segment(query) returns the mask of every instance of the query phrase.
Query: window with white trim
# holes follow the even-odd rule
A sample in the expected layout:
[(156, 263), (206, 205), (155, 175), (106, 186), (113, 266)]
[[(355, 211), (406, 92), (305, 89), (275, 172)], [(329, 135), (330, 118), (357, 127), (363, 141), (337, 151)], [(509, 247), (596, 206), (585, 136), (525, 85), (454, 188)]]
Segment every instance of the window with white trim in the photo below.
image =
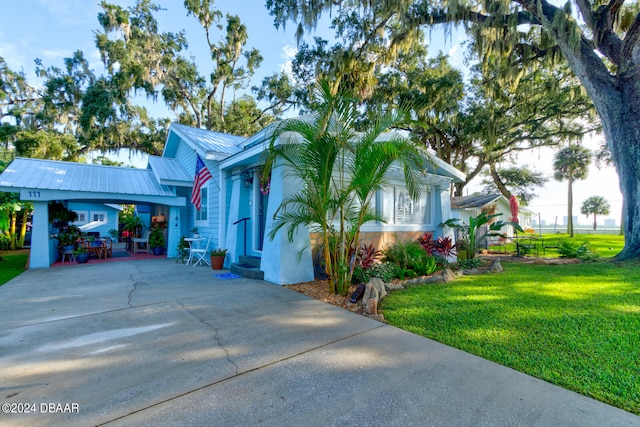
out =
[(78, 216), (76, 221), (74, 221), (75, 226), (76, 225), (83, 225), (87, 223), (88, 221), (88, 211), (74, 211), (77, 215)]
[(92, 211), (90, 215), (90, 221), (92, 222), (107, 223), (107, 213), (104, 211)]
[(410, 197), (406, 188), (399, 186), (391, 186), (383, 189), (379, 198), (381, 205), (378, 209), (379, 213), (385, 220), (387, 224), (422, 224), (430, 225), (432, 221), (432, 194), (429, 190), (420, 192), (422, 193), (418, 198), (414, 199)]
[(197, 210), (194, 206), (194, 218), (196, 222), (203, 223), (208, 223), (208, 201), (209, 203), (208, 194), (208, 183), (201, 188), (201, 209)]

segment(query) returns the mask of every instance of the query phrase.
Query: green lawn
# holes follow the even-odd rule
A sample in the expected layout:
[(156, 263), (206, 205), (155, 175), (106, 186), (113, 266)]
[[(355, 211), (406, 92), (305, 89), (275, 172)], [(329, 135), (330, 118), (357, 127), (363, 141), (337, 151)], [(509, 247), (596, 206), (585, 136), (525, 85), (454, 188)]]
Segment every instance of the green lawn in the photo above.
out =
[(18, 255), (2, 255), (0, 262), (0, 286), (12, 279), (20, 274), (25, 271), (26, 262), (27, 262), (28, 255), (24, 254)]
[(640, 415), (640, 266), (636, 263), (617, 263), (606, 261), (573, 265), (548, 266), (504, 262), (504, 273), (478, 276), (465, 276), (447, 285), (423, 286), (393, 293), (384, 300), (382, 306), (385, 318), (390, 324), (501, 364)]
[[(622, 235), (600, 234), (575, 234), (574, 238), (570, 238), (568, 234), (544, 234), (542, 239), (538, 239), (536, 243), (538, 247), (538, 253), (540, 257), (553, 258), (558, 257), (557, 251), (552, 247), (557, 247), (560, 241), (576, 242), (576, 244), (587, 243), (591, 250), (602, 257), (607, 258), (613, 257), (623, 249), (624, 245), (624, 238)], [(516, 253), (515, 243), (507, 243), (506, 250), (510, 253)], [(491, 247), (491, 249), (498, 251), (500, 247)], [(531, 255), (536, 252), (531, 250), (527, 255)], [(543, 245), (549, 248), (543, 251)]]

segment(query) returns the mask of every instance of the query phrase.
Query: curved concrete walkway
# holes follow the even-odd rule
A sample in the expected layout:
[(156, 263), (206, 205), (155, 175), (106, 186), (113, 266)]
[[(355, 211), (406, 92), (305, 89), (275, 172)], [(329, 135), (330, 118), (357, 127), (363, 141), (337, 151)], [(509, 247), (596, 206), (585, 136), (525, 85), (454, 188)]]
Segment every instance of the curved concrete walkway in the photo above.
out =
[(471, 355), (264, 282), (244, 279), (219, 280), (208, 267), (189, 267), (164, 259), (88, 265), (66, 268), (30, 270), (0, 288), (0, 395), (4, 410), (35, 409), (35, 413), (0, 413), (0, 425), (35, 426), (103, 425), (284, 426), (346, 425), (517, 426), (640, 426), (639, 417)]

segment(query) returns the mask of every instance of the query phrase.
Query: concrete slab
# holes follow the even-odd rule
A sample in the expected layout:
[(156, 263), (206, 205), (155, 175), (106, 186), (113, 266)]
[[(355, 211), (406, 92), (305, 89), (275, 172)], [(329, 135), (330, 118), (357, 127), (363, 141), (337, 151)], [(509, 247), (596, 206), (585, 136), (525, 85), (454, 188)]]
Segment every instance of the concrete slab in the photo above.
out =
[(32, 413), (0, 413), (0, 424), (21, 426), (58, 425), (421, 425), (618, 425), (640, 426), (639, 417), (443, 345), (311, 299), (290, 290), (260, 281), (243, 279), (219, 280), (208, 267), (189, 267), (164, 259), (27, 271), (0, 289), (0, 402), (17, 412), (34, 409)]

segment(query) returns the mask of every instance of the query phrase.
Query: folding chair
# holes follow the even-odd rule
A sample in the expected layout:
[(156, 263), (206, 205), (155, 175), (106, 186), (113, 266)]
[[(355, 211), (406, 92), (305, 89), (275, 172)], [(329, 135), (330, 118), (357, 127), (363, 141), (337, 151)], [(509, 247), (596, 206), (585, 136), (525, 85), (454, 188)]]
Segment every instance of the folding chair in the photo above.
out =
[(210, 243), (211, 237), (210, 235), (204, 248), (196, 248), (190, 249), (190, 253), (189, 258), (187, 262), (187, 265), (194, 260), (193, 267), (201, 263), (208, 264), (206, 265), (210, 266), (210, 260), (208, 254), (208, 250)]
[(65, 258), (68, 258), (68, 261), (72, 261), (74, 262), (76, 261), (75, 256), (73, 252), (73, 245), (69, 247), (63, 248), (62, 257), (62, 261), (60, 262), (64, 263), (65, 262)]
[(133, 246), (133, 250), (134, 256), (139, 250), (143, 250), (139, 248), (139, 244), (143, 244), (146, 248), (144, 249), (146, 253), (150, 253), (149, 240), (150, 234), (150, 230), (147, 230), (142, 238), (133, 238), (131, 239)]

